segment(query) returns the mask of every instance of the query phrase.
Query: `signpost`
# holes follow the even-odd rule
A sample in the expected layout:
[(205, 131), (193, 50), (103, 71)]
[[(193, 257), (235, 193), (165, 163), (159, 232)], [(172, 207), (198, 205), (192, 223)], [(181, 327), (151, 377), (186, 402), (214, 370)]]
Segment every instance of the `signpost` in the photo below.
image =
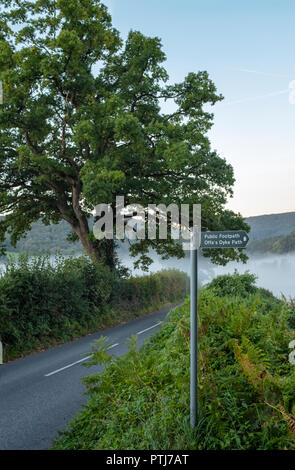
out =
[[(191, 251), (191, 294), (190, 307), (191, 337), (191, 359), (190, 382), (190, 419), (191, 427), (194, 429), (197, 423), (198, 407), (198, 330), (198, 248), (195, 239)], [(209, 231), (201, 233), (200, 247), (203, 248), (215, 249), (236, 248), (245, 248), (249, 240), (248, 234), (244, 231), (239, 230), (237, 231)]]
[(193, 233), (193, 245), (191, 251), (191, 279), (190, 292), (191, 296), (190, 301), (190, 346), (191, 350), (190, 367), (190, 419), (191, 427), (195, 428), (198, 412), (198, 337), (198, 246), (195, 242), (196, 233)]
[(249, 240), (249, 238), (246, 232), (241, 230), (242, 231), (210, 231), (201, 233), (201, 247), (204, 248), (245, 248)]

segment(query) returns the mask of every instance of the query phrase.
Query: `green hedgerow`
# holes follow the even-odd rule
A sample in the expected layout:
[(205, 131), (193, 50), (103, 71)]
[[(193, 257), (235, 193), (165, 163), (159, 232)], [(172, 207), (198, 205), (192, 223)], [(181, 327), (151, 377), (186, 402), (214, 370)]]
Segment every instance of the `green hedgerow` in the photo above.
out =
[(49, 255), (35, 256), (21, 255), (11, 259), (6, 265), (5, 271), (0, 278), (0, 338), (4, 347), (4, 360), (11, 359), (53, 344), (64, 342), (97, 330), (102, 327), (114, 325), (167, 304), (181, 302), (187, 294), (187, 275), (178, 271), (165, 271), (140, 278), (122, 278), (110, 272), (108, 268), (98, 263), (93, 264), (88, 257), (66, 258), (60, 256), (52, 262)]
[(30, 258), (26, 255), (20, 255), (17, 260), (11, 260), (6, 266), (5, 274), (0, 278), (0, 295), (1, 299), (0, 316), (0, 338), (3, 343), (5, 356), (11, 358), (57, 341), (66, 341), (98, 324), (97, 318), (109, 298), (111, 289), (109, 272), (101, 266), (92, 264), (86, 257), (75, 259), (60, 258), (55, 264), (51, 264), (49, 256), (39, 256)]

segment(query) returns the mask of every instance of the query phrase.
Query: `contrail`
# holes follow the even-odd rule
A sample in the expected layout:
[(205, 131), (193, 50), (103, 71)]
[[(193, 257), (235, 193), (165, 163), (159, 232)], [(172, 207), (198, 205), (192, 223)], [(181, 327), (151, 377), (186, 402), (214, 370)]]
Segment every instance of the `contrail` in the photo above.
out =
[(219, 106), (225, 105), (223, 106), (226, 106), (236, 104), (241, 104), (267, 98), (276, 96), (288, 93), (290, 93), (290, 88), (282, 90), (271, 92), (267, 94), (254, 97), (251, 97), (243, 99), (226, 102), (225, 102)]
[[(259, 75), (275, 77), (284, 78), (291, 80), (291, 79), (290, 75), (285, 75), (273, 73), (271, 73), (260, 71), (249, 69), (232, 69), (233, 71), (247, 73), (255, 74)], [(295, 77), (295, 74), (294, 75)]]

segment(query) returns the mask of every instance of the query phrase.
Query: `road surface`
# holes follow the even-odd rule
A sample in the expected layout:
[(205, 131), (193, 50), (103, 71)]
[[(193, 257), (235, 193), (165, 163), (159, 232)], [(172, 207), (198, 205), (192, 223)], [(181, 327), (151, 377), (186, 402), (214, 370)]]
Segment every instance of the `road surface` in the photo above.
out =
[(86, 404), (85, 388), (81, 382), (81, 378), (102, 369), (100, 365), (89, 369), (82, 366), (85, 359), (85, 354), (90, 353), (93, 342), (101, 336), (107, 337), (112, 345), (112, 353), (119, 356), (127, 352), (126, 339), (133, 335), (138, 335), (138, 346), (142, 345), (146, 338), (158, 331), (170, 308), (158, 312), (100, 332), (79, 339), (11, 362), (0, 366), (0, 450), (24, 449), (29, 450), (48, 449), (58, 434), (57, 430), (62, 430), (75, 416), (80, 409), (82, 404)]

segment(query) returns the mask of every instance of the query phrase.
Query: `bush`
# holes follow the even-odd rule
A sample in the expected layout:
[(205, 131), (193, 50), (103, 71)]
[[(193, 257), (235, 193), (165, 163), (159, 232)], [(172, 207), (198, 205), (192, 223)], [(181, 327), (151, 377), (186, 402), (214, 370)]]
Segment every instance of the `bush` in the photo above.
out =
[(157, 307), (166, 303), (171, 303), (183, 300), (189, 291), (189, 277), (184, 273), (177, 270), (164, 270), (154, 274), (137, 277), (132, 277), (128, 279), (124, 279), (117, 282), (113, 300), (116, 310), (126, 311), (127, 310), (133, 312), (152, 306)]
[(99, 316), (102, 312), (110, 296), (111, 290), (110, 275), (106, 268), (99, 265), (94, 265), (85, 257), (74, 259), (59, 259), (56, 265), (51, 264), (48, 256), (40, 256), (30, 259), (26, 256), (20, 256), (17, 261), (11, 260), (6, 266), (6, 271), (0, 279), (0, 296), (1, 300), (0, 317), (0, 337), (3, 344), (6, 357), (16, 356), (38, 348), (50, 343), (68, 340), (99, 325)]
[(244, 274), (239, 274), (236, 270), (234, 274), (220, 275), (215, 278), (208, 284), (204, 287), (207, 289), (213, 290), (216, 295), (221, 297), (224, 296), (240, 296), (245, 297), (250, 294), (254, 294), (257, 292), (257, 288), (255, 285), (256, 280), (256, 276), (247, 272)]
[[(204, 286), (204, 290), (213, 292), (218, 297), (231, 297), (243, 299), (245, 301), (249, 304), (253, 302), (255, 298), (259, 298), (261, 312), (267, 313), (277, 308), (282, 308), (282, 301), (273, 295), (275, 294), (264, 288), (258, 287), (255, 285), (256, 281), (256, 276), (248, 272), (240, 275), (236, 270), (233, 274), (229, 274), (217, 276), (208, 285)], [(290, 319), (294, 310), (288, 306), (288, 302), (284, 301), (284, 307), (289, 310)]]

